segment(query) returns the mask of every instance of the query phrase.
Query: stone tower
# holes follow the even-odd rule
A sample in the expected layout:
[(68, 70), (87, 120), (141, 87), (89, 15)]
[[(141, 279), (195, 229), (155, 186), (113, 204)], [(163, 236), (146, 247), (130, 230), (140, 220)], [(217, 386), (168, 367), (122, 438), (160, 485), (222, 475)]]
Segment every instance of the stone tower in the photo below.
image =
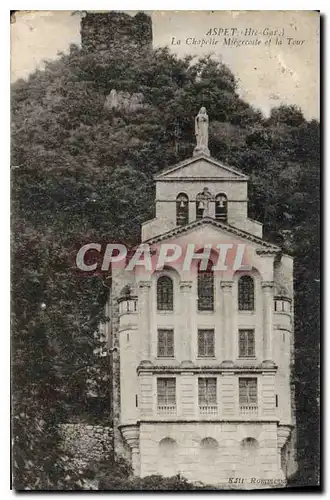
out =
[(143, 13), (137, 13), (134, 17), (121, 12), (112, 11), (108, 12), (86, 12), (81, 21), (81, 40), (82, 48), (89, 51), (104, 50), (118, 46), (125, 46), (129, 49), (133, 50), (152, 45), (152, 22), (150, 16)]

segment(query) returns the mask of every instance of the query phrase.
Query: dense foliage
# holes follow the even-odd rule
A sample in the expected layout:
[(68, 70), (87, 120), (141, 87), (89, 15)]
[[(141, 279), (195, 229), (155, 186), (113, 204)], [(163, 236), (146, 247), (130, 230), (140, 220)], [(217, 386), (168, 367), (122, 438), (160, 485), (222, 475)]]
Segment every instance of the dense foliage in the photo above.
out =
[[(98, 375), (100, 397), (106, 397), (106, 370), (102, 360), (92, 355), (99, 342), (95, 334), (99, 323), (106, 320), (103, 307), (108, 293), (107, 281), (99, 277), (82, 277), (75, 272), (71, 259), (80, 243), (88, 241), (123, 241), (130, 244), (138, 241), (141, 222), (152, 216), (154, 194), (152, 177), (154, 173), (191, 155), (194, 145), (193, 119), (201, 106), (206, 106), (210, 120), (210, 149), (213, 156), (237, 167), (250, 176), (250, 216), (265, 223), (265, 234), (295, 256), (296, 358), (295, 380), (296, 384), (299, 456), (302, 476), (316, 482), (318, 462), (318, 439), (319, 281), (319, 124), (315, 121), (307, 122), (301, 112), (293, 106), (275, 108), (268, 119), (238, 97), (234, 75), (226, 66), (207, 58), (192, 62), (191, 58), (179, 59), (165, 50), (141, 49), (139, 53), (123, 49), (89, 53), (72, 46), (70, 52), (31, 75), (27, 81), (19, 80), (12, 87), (12, 335), (14, 472), (16, 489), (49, 489), (79, 487), (79, 478), (66, 474), (58, 448), (57, 424), (73, 411), (79, 414), (86, 405), (91, 364)], [(114, 90), (143, 94), (143, 104), (131, 106), (129, 99), (116, 106), (105, 106), (105, 99)], [(306, 472), (304, 463), (311, 468)]]
[(99, 490), (126, 491), (182, 491), (204, 489), (215, 490), (219, 488), (202, 484), (194, 484), (186, 480), (183, 476), (179, 475), (165, 478), (160, 475), (155, 475), (139, 478), (134, 476), (131, 468), (123, 458), (113, 461), (108, 459), (97, 464), (95, 477), (97, 484)]

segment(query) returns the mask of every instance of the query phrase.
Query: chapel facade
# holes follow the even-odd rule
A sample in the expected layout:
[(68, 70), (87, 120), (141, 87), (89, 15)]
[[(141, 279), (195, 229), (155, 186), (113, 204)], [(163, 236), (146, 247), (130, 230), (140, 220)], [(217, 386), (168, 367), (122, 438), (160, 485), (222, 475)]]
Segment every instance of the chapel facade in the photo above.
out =
[[(262, 224), (248, 217), (248, 177), (239, 171), (211, 157), (208, 147), (208, 116), (203, 107), (196, 119), (197, 144), (192, 157), (155, 175), (156, 191), (156, 217), (142, 224), (141, 241), (156, 249), (162, 244), (176, 243), (185, 248), (191, 241), (202, 247), (207, 243), (213, 247), (205, 270), (198, 262), (189, 270), (182, 270), (182, 262), (169, 263), (161, 270), (147, 271), (140, 266), (136, 270), (113, 269), (111, 294), (107, 307), (112, 318), (113, 390), (115, 445), (117, 452), (130, 458), (135, 475), (143, 477), (154, 474), (172, 476), (180, 473), (191, 481), (199, 481), (209, 484), (228, 484), (230, 478), (244, 478), (244, 482), (235, 486), (244, 488), (256, 487), (257, 483), (250, 485), (250, 478), (276, 480), (281, 484), (295, 471), (295, 436), (294, 395), (291, 380), (293, 357), (293, 260), (278, 247), (263, 240)], [(218, 245), (245, 245), (250, 264), (249, 268), (214, 270)]]

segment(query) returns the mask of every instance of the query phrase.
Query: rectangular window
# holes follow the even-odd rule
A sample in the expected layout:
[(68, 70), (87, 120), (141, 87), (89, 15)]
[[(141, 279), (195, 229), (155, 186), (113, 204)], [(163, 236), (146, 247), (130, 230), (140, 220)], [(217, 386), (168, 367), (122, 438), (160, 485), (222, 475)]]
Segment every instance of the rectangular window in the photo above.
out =
[(174, 330), (172, 329), (158, 329), (158, 347), (157, 352), (158, 357), (174, 357)]
[(240, 406), (250, 405), (255, 406), (257, 405), (257, 378), (239, 378), (239, 402)]
[(199, 329), (198, 332), (198, 356), (201, 357), (214, 357), (215, 355), (214, 344), (214, 329)]
[(157, 402), (159, 406), (175, 406), (176, 402), (176, 378), (157, 378)]
[(198, 394), (199, 406), (215, 406), (217, 403), (217, 398), (216, 394), (217, 390), (217, 382), (216, 378), (198, 378)]
[(242, 358), (255, 357), (255, 333), (254, 329), (239, 329), (239, 357)]

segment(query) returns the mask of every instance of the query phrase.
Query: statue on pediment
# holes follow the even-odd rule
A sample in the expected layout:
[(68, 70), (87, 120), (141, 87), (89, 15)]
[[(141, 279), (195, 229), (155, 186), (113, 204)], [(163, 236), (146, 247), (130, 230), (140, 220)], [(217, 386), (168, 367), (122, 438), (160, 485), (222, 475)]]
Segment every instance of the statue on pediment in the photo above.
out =
[(196, 146), (194, 150), (194, 155), (199, 154), (205, 154), (209, 156), (210, 154), (208, 146), (208, 137), (209, 119), (205, 107), (201, 107), (199, 112), (195, 119), (195, 124)]

